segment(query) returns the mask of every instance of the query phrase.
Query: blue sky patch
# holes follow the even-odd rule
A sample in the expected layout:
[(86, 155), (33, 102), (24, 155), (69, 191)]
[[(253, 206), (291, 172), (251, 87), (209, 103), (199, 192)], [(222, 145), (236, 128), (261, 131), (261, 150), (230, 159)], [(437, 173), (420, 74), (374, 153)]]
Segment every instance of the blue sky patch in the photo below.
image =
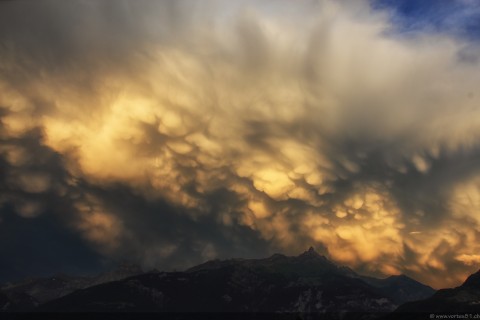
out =
[(389, 10), (393, 13), (392, 18), (392, 22), (398, 26), (397, 31), (401, 33), (432, 32), (447, 33), (459, 37), (463, 37), (471, 39), (480, 40), (480, 0), (381, 0), (372, 0), (372, 4), (375, 9), (385, 10)]

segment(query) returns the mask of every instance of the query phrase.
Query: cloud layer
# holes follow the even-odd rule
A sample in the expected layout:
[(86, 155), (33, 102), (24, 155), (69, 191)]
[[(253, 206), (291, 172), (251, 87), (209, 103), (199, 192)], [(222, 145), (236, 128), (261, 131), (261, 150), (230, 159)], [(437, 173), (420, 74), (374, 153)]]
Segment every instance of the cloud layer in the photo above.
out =
[(374, 275), (405, 273), (437, 287), (457, 284), (478, 267), (480, 190), (479, 160), (480, 96), (477, 89), (480, 79), (480, 65), (476, 44), (441, 34), (418, 33), (410, 37), (396, 35), (387, 11), (373, 10), (367, 1), (234, 1), (44, 1), (0, 3), (0, 50), (1, 162), (2, 213), (10, 208), (26, 220), (52, 216), (67, 230), (87, 241), (105, 259), (136, 259), (146, 267), (181, 268), (212, 258), (261, 256), (276, 251), (295, 254), (312, 244), (323, 249), (335, 261)]

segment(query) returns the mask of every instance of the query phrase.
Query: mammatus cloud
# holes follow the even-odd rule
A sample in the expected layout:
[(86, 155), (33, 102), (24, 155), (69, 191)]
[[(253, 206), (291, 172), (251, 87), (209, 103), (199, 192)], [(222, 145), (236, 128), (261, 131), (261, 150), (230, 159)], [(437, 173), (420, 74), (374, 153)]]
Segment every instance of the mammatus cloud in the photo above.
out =
[(392, 35), (387, 12), (371, 10), (368, 2), (306, 1), (223, 2), (217, 1), (45, 1), (1, 3), (0, 7), (0, 60), (1, 152), (5, 170), (1, 174), (4, 206), (12, 206), (25, 220), (55, 213), (67, 228), (87, 239), (105, 258), (131, 257), (149, 267), (180, 268), (214, 257), (256, 256), (275, 251), (294, 254), (313, 244), (323, 248), (333, 260), (373, 275), (405, 273), (437, 287), (456, 285), (479, 266), (478, 172), (480, 122), (478, 86), (480, 66), (470, 43), (446, 36), (421, 33), (409, 38)]

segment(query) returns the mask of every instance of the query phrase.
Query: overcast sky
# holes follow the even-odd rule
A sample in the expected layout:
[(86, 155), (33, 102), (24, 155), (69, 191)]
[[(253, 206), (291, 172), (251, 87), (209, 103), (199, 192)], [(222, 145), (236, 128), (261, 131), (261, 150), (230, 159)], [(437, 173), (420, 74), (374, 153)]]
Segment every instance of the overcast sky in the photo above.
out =
[(311, 245), (335, 262), (376, 277), (403, 273), (437, 288), (457, 285), (480, 267), (480, 245), (480, 2), (475, 0), (426, 1), (308, 0), (220, 1), (35, 0), (37, 1), (0, 1), (0, 282), (59, 272), (82, 273), (96, 272), (124, 260), (160, 270), (182, 269), (213, 258), (259, 258), (278, 252), (296, 256)]

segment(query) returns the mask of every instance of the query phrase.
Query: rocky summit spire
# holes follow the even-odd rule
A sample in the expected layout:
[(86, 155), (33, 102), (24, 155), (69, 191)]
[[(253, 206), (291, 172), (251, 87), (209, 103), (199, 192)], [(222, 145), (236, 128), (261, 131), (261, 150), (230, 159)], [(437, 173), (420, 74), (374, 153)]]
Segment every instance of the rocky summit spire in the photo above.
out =
[(303, 257), (318, 257), (322, 256), (312, 247), (314, 246), (310, 246), (310, 248), (299, 256)]

